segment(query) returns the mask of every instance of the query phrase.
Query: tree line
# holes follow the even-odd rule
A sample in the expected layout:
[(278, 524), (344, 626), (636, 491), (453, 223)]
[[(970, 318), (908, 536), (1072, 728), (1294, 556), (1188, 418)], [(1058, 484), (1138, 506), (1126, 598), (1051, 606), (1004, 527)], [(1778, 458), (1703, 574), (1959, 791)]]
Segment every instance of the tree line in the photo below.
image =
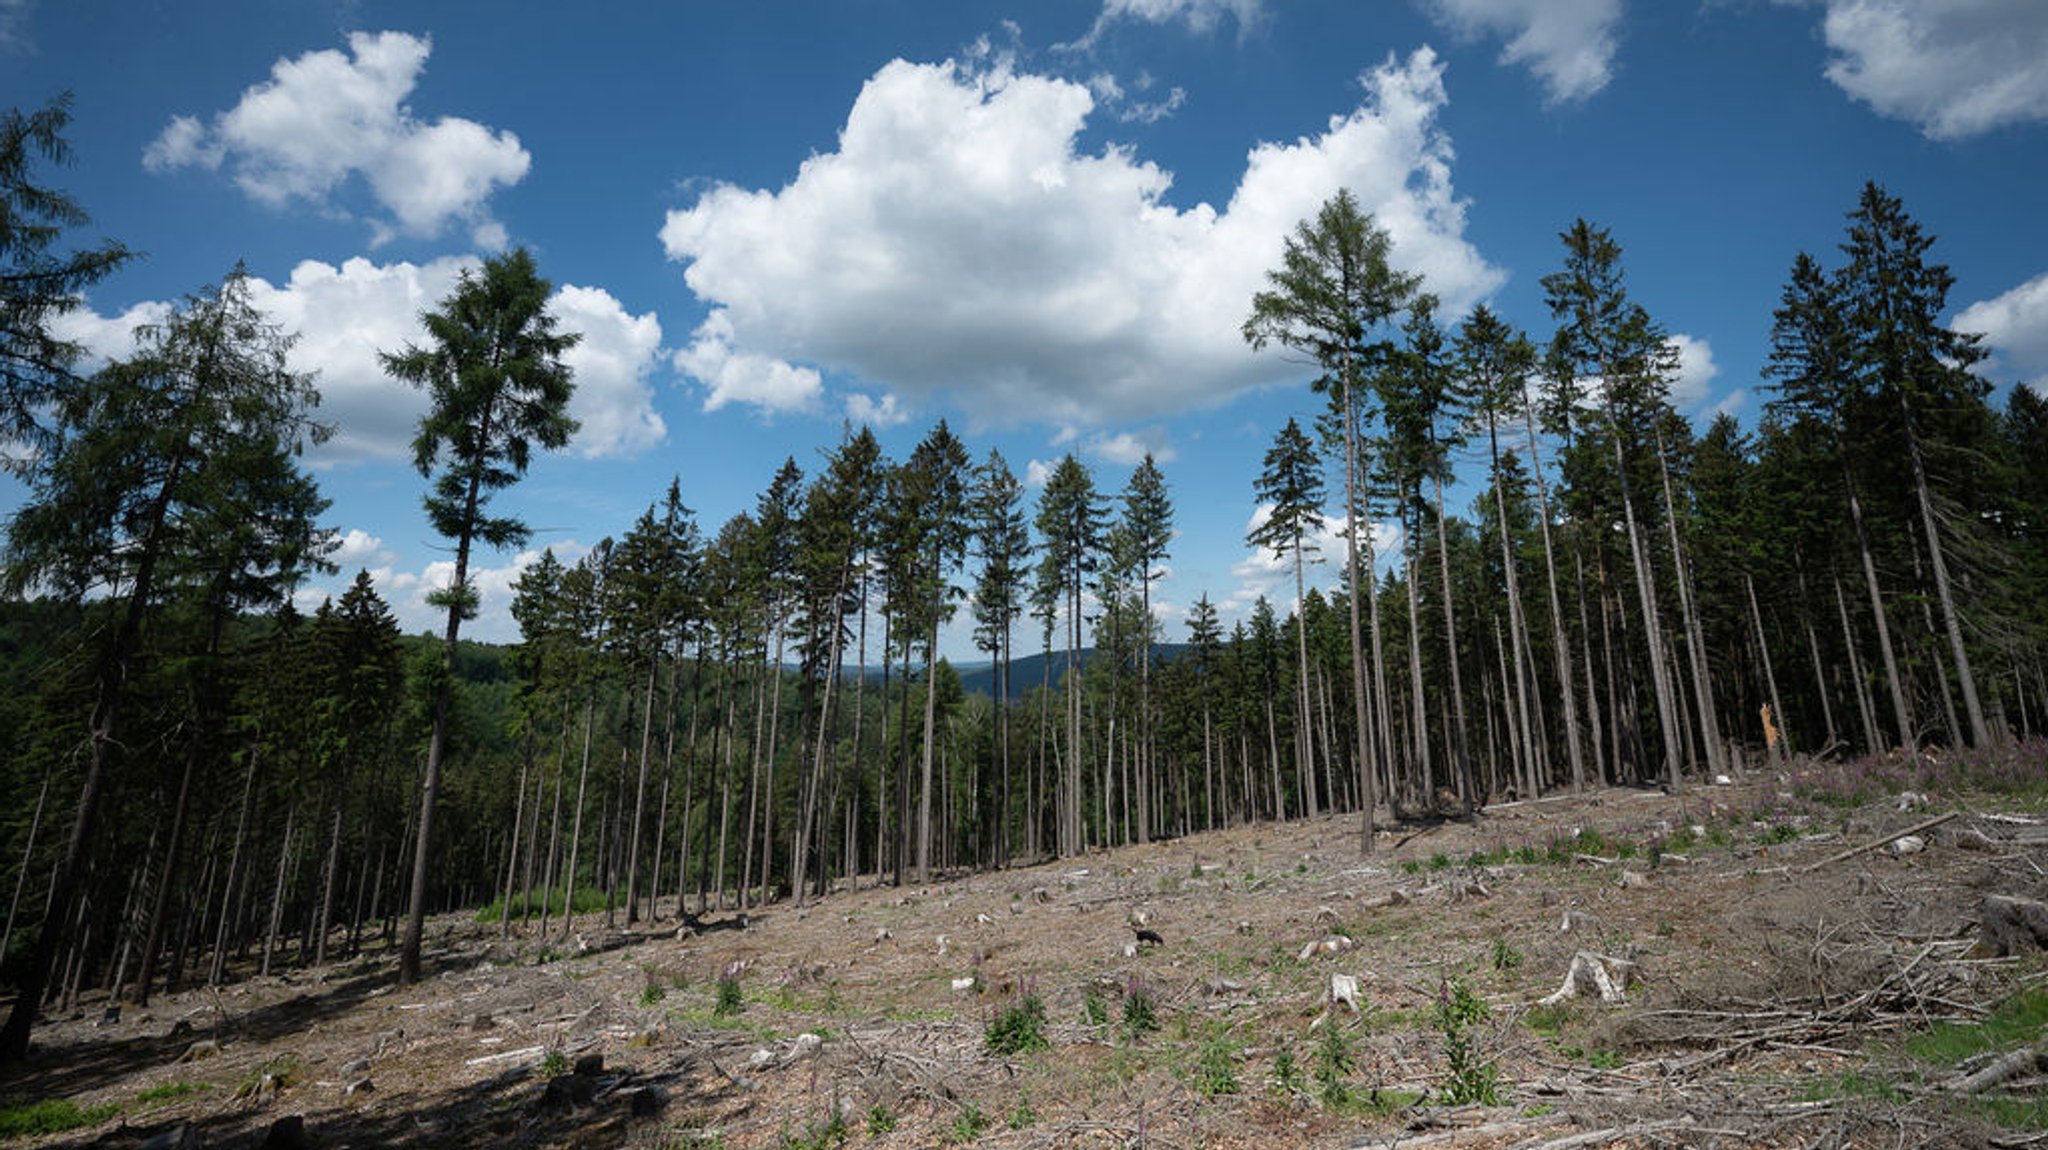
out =
[[(288, 369), (292, 339), (254, 307), (240, 266), (138, 333), (132, 356), (89, 369), (51, 324), (131, 256), (120, 244), (60, 250), (85, 214), (35, 170), (65, 160), (65, 101), (0, 119), (0, 410), (28, 496), (7, 526), (0, 847), (7, 905), (0, 976), (16, 993), (0, 1055), (23, 1055), (37, 1009), (101, 988), (144, 1001), (156, 989), (397, 947), (401, 981), (420, 978), (427, 913), (483, 905), (502, 930), (568, 934), (597, 914), (609, 925), (816, 898), (845, 883), (903, 883), (1257, 821), (1347, 815), (1370, 852), (1374, 817), (1467, 812), (1486, 802), (1603, 784), (1682, 785), (1782, 758), (1981, 748), (2037, 733), (2048, 710), (2048, 412), (2024, 385), (1994, 408), (1977, 338), (1942, 325), (1952, 278), (1905, 207), (1875, 184), (1863, 188), (1832, 261), (1798, 253), (1772, 314), (1768, 399), (1754, 432), (1721, 415), (1699, 433), (1671, 404), (1677, 345), (1628, 290), (1618, 240), (1576, 220), (1543, 287), (1553, 329), (1539, 339), (1480, 305), (1454, 324), (1347, 191), (1298, 226), (1242, 323), (1245, 341), (1299, 357), (1321, 405), (1277, 433), (1246, 500), (1260, 509), (1246, 540), (1284, 559), (1293, 599), (1261, 599), (1228, 628), (1206, 594), (1186, 609), (1184, 637), (1167, 644), (1154, 595), (1176, 533), (1167, 474), (1148, 456), (1114, 492), (1071, 454), (1031, 494), (997, 451), (978, 455), (941, 420), (899, 461), (852, 426), (806, 472), (789, 458), (749, 510), (708, 531), (674, 478), (631, 527), (568, 563), (545, 551), (514, 585), (519, 643), (503, 653), (461, 640), (477, 608), (474, 550), (524, 544), (528, 529), (491, 502), (576, 430), (549, 285), (523, 249), (485, 260), (422, 318), (425, 342), (383, 352), (385, 370), (431, 397), (413, 448), (429, 519), (456, 555), (439, 640), (404, 638), (367, 572), (308, 617), (292, 593), (332, 564), (326, 505), (300, 454), (326, 437), (313, 381)], [(991, 694), (968, 693), (939, 651), (946, 628), (965, 625), (994, 670)], [(1308, 577), (1334, 501), (1344, 557), (1333, 582)], [(1012, 683), (1022, 639), (1037, 681)]]

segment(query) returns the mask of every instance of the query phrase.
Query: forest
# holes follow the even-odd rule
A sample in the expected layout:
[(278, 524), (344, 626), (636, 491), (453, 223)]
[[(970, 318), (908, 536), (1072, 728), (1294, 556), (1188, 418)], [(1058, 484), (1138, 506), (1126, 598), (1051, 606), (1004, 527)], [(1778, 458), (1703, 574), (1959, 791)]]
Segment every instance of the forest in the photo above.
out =
[[(45, 179), (67, 154), (61, 101), (0, 117), (0, 398), (8, 467), (27, 489), (0, 550), (0, 993), (13, 996), (0, 1057), (23, 1056), (39, 1010), (102, 989), (126, 999), (389, 947), (415, 981), (425, 915), (473, 911), (511, 933), (703, 915), (1262, 822), (1348, 814), (1370, 853), (1376, 825), (1466, 815), (1489, 802), (1613, 784), (1681, 789), (1797, 757), (1945, 754), (2021, 741), (2048, 728), (2048, 404), (2026, 385), (1995, 401), (1977, 336), (1945, 327), (1951, 278), (1931, 233), (1879, 185), (1845, 190), (1845, 228), (1795, 253), (1769, 315), (1769, 397), (1753, 430), (1724, 415), (1697, 429), (1671, 405), (1678, 352), (1663, 323), (1629, 297), (1620, 244), (1597, 222), (1567, 221), (1543, 290), (1554, 327), (1520, 332), (1484, 306), (1450, 318), (1348, 192), (1296, 227), (1264, 290), (1244, 302), (1243, 339), (1303, 358), (1323, 415), (1277, 433), (1242, 508), (1266, 507), (1247, 540), (1285, 558), (1295, 594), (1226, 626), (1206, 595), (1170, 635), (1152, 601), (1177, 523), (1170, 477), (1150, 457), (1116, 490), (1069, 454), (1037, 492), (939, 421), (905, 459), (888, 459), (866, 427), (783, 464), (750, 513), (699, 524), (680, 477), (649, 491), (646, 513), (570, 564), (547, 551), (516, 582), (517, 645), (467, 643), (472, 555), (525, 542), (529, 528), (491, 503), (576, 431), (549, 284), (524, 249), (489, 258), (423, 316), (424, 342), (381, 350), (387, 372), (431, 396), (413, 451), (428, 520), (456, 558), (440, 635), (405, 637), (368, 573), (308, 614), (293, 599), (337, 542), (304, 451), (326, 438), (315, 382), (288, 369), (291, 333), (254, 308), (240, 267), (138, 333), (131, 358), (92, 364), (52, 324), (133, 255), (117, 242), (67, 248), (86, 211)], [(987, 658), (989, 690), (969, 690), (939, 649), (958, 626)], [(1306, 560), (1330, 519), (1345, 538), (1334, 584), (1311, 585)]]

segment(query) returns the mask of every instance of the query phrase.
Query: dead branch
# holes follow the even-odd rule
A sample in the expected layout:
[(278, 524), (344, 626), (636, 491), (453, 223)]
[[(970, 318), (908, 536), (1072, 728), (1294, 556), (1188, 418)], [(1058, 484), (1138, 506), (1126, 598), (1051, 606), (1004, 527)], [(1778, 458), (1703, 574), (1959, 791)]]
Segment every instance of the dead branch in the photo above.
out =
[(1828, 866), (1883, 847), (1896, 840), (1925, 831), (1954, 819), (1961, 812), (1951, 811), (1845, 850), (1802, 868), (1802, 873), (1810, 873)]

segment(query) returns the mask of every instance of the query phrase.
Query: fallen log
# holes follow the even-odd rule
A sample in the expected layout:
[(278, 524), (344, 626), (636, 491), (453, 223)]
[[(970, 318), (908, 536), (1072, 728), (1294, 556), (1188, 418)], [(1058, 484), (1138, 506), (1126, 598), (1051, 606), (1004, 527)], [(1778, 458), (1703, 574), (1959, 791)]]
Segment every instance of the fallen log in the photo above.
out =
[(1954, 819), (1960, 812), (1952, 811), (1923, 821), (1837, 853), (1803, 868), (1803, 873), (1810, 873), (1828, 866), (1883, 847), (1892, 842), (1910, 835), (1916, 835)]

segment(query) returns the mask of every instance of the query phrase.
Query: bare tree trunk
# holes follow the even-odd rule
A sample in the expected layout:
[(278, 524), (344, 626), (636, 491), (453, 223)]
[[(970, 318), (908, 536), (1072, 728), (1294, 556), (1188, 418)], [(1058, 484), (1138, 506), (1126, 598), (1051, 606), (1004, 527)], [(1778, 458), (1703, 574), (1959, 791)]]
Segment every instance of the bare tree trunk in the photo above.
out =
[(561, 933), (566, 938), (573, 929), (574, 910), (583, 819), (586, 802), (595, 702), (595, 690), (593, 686), (587, 695), (582, 728), (582, 748), (575, 802), (571, 814), (572, 826), (567, 863), (564, 874), (564, 898)]
[(1846, 608), (1846, 600), (1838, 577), (1833, 583), (1843, 637), (1856, 697), (1865, 733), (1865, 747), (1868, 752), (1877, 753), (1884, 748), (1875, 722), (1874, 707), (1867, 690), (1867, 681), (1857, 651), (1854, 634)]
[[(1612, 439), (1625, 527), (1640, 605), (1645, 642), (1644, 647), (1650, 662), (1663, 743), (1666, 785), (1676, 794), (1680, 787), (1682, 732), (1678, 724), (1676, 703), (1669, 667), (1665, 664), (1663, 634), (1651, 563), (1633, 505), (1632, 486), (1629, 481), (1621, 442), (1618, 435)], [(1619, 431), (1619, 419), (1610, 415), (1610, 421)]]
[(647, 674), (643, 689), (643, 707), (637, 779), (630, 822), (630, 838), (625, 861), (626, 881), (626, 921), (629, 926), (639, 921), (641, 838), (644, 815), (652, 732), (652, 709), (661, 658), (660, 648), (658, 643), (650, 654)]
[(1899, 395), (1919, 510), (1935, 581), (1943, 624), (1970, 727), (1971, 745), (1982, 747), (1991, 741), (1962, 633), (1947, 568), (1913, 414), (1903, 387)]
[[(1360, 465), (1358, 409), (1349, 350), (1341, 358), (1338, 375), (1345, 447), (1346, 525), (1349, 637), (1352, 658), (1353, 690), (1360, 792), (1360, 854), (1369, 855), (1374, 851), (1373, 822), (1377, 798), (1376, 794), (1367, 692), (1367, 669), (1360, 629), (1359, 599), (1366, 598), (1371, 610), (1371, 634), (1374, 674), (1379, 676), (1380, 699), (1384, 707), (1385, 685), (1381, 656), (1377, 598), (1370, 560), (1362, 570), (1360, 560), (1360, 534), (1364, 505), (1359, 488)], [(1366, 526), (1366, 549), (1370, 551), (1370, 527)], [(1391, 730), (1383, 715), (1383, 729)]]
[(1697, 704), (1697, 715), (1709, 774), (1724, 774), (1727, 770), (1702, 628), (1696, 608), (1692, 573), (1678, 533), (1677, 513), (1664, 440), (1660, 431), (1656, 444), (1666, 510), (1667, 531), (1673, 560), (1673, 575), (1678, 592)]
[(1296, 769), (1301, 789), (1301, 812), (1304, 817), (1314, 818), (1318, 813), (1315, 779), (1316, 764), (1310, 694), (1308, 650), (1306, 632), (1306, 606), (1303, 549), (1298, 536), (1293, 549), (1297, 589), (1295, 615), (1298, 646), (1298, 732), (1296, 740)]
[(1466, 744), (1467, 724), (1458, 646), (1454, 599), (1444, 507), (1442, 475), (1432, 473), (1436, 510), (1436, 529), (1439, 551), (1439, 565), (1443, 599), (1441, 606), (1446, 628), (1445, 640), (1447, 661), (1452, 687), (1452, 723), (1449, 737), (1451, 764), (1456, 769), (1463, 811), (1470, 815), (1475, 802), (1472, 766)]
[(1742, 574), (1760, 661), (1763, 669), (1773, 718), (1772, 725), (1781, 733), (1779, 739), (1771, 740), (1767, 730), (1767, 753), (1773, 766), (1779, 761), (1787, 723), (1770, 654), (1752, 578), (1746, 569)]

